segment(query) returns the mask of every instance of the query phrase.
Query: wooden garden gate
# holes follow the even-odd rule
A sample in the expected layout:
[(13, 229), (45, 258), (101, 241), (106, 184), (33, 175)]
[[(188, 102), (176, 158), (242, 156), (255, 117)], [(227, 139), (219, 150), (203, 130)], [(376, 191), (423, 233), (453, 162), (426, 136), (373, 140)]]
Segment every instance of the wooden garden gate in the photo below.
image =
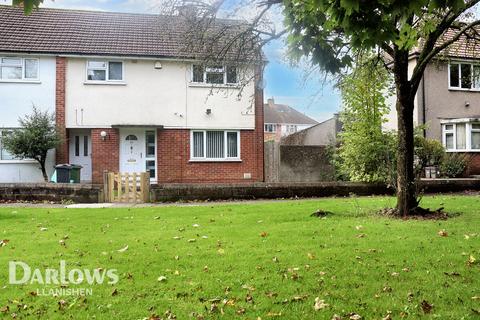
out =
[(148, 172), (136, 173), (122, 173), (106, 172), (104, 175), (104, 194), (105, 202), (141, 203), (145, 202), (149, 202), (150, 184), (150, 176)]

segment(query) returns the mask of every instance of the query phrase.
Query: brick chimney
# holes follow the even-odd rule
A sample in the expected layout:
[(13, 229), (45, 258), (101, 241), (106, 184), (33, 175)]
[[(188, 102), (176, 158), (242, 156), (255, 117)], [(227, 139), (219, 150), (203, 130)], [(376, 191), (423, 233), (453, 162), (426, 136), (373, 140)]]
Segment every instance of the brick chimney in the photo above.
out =
[(272, 98), (267, 99), (267, 103), (270, 108), (273, 108), (275, 103), (274, 100), (273, 96)]

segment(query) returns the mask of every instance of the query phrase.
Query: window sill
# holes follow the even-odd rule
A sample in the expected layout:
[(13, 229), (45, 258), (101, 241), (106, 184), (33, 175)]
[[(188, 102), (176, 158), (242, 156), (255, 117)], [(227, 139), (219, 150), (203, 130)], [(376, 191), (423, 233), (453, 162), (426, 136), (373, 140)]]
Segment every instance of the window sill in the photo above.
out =
[(448, 90), (450, 91), (454, 91), (471, 92), (480, 92), (480, 88), (476, 88), (472, 89), (465, 88), (449, 87)]
[(30, 159), (25, 159), (23, 160), (17, 159), (15, 160), (0, 160), (0, 164), (34, 164), (38, 163), (37, 161)]
[(467, 150), (446, 150), (447, 153), (480, 153), (480, 149), (469, 149)]
[(189, 82), (189, 87), (208, 88), (224, 88), (237, 89), (241, 87), (237, 84), (215, 84), (203, 83), (199, 83)]
[(128, 83), (121, 81), (116, 82), (112, 81), (86, 81), (85, 80), (84, 85), (109, 85), (126, 86), (127, 84)]
[(243, 161), (240, 159), (190, 159), (189, 162), (197, 163), (202, 162), (208, 163), (215, 162), (236, 162), (238, 163)]
[(27, 84), (41, 84), (41, 81), (39, 80), (0, 80), (0, 83), (10, 83)]

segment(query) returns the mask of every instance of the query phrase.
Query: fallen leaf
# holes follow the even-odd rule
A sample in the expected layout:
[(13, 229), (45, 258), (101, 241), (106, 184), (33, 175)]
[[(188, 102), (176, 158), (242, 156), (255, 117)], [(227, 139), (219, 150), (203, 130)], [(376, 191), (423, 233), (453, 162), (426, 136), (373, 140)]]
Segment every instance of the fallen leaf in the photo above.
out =
[(0, 247), (3, 247), (7, 245), (10, 241), (11, 240), (5, 239), (4, 240), (0, 240)]
[(342, 319), (339, 315), (335, 314), (334, 314), (331, 319), (332, 320), (342, 320)]
[(129, 247), (127, 244), (124, 248), (118, 250), (116, 251), (122, 253), (127, 251)]
[(473, 300), (480, 300), (480, 296), (474, 296), (470, 298)]
[(179, 240), (183, 237), (178, 236), (174, 236), (173, 239), (175, 240)]
[(268, 233), (264, 231), (260, 233), (260, 236), (263, 237), (267, 237), (268, 235)]
[(111, 295), (114, 296), (118, 295), (118, 290), (116, 288), (112, 291)]
[(161, 317), (155, 314), (153, 314), (147, 318), (149, 319), (147, 320), (161, 320)]
[(322, 300), (318, 297), (315, 298), (314, 306), (314, 310), (317, 311), (327, 308), (329, 305), (330, 304), (326, 304), (324, 300)]
[(161, 276), (157, 279), (159, 283), (160, 282), (164, 282), (168, 279), (167, 278), (166, 276)]
[(352, 320), (359, 320), (363, 318), (359, 315), (355, 313), (350, 313), (349, 315), (349, 319)]
[(282, 316), (282, 313), (280, 312), (277, 313), (273, 312), (268, 312), (267, 315), (269, 317), (278, 317)]
[(432, 305), (425, 300), (424, 299), (421, 303), (421, 307), (424, 313), (426, 314), (430, 313), (433, 307), (433, 305)]
[(9, 306), (3, 306), (5, 307), (0, 307), (0, 312), (3, 313), (8, 313), (9, 311)]
[(397, 272), (393, 272), (392, 271), (391, 276), (395, 277), (399, 276), (399, 273)]
[(236, 311), (236, 312), (238, 315), (242, 315), (246, 312), (245, 308), (241, 308)]
[(225, 252), (226, 251), (222, 248), (220, 248), (217, 250), (218, 254), (223, 255)]
[(42, 227), (41, 229), (40, 227), (40, 231), (46, 231), (49, 229), (45, 227)]
[(363, 228), (363, 226), (362, 225), (358, 225), (354, 228), (357, 230), (362, 230)]
[(366, 237), (366, 234), (362, 233), (359, 234), (355, 237), (359, 238), (363, 238)]
[(472, 255), (470, 255), (468, 260), (467, 261), (468, 265), (472, 265), (475, 264), (476, 260), (476, 258)]
[(272, 260), (273, 262), (278, 263), (279, 261), (280, 260), (276, 257), (273, 257)]
[(381, 319), (384, 320), (391, 320), (393, 319), (391, 315), (392, 313), (391, 311), (387, 311), (387, 314)]
[(188, 242), (191, 243), (196, 242), (196, 239), (188, 239)]
[(315, 259), (315, 255), (311, 253), (307, 253), (307, 257), (311, 260), (314, 260)]
[(438, 230), (438, 235), (442, 237), (448, 237), (448, 233), (444, 230), (443, 229), (439, 231)]
[(193, 224), (192, 227), (196, 227), (197, 228), (201, 226), (198, 224)]
[(251, 296), (248, 292), (245, 299), (245, 301), (248, 303), (252, 303), (252, 304), (254, 303), (253, 296)]

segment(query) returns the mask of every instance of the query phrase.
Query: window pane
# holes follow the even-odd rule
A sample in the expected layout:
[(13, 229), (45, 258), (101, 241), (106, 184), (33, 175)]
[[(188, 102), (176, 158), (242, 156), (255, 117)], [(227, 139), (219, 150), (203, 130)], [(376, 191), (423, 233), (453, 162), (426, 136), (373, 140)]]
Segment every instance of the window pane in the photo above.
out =
[(466, 126), (464, 123), (460, 123), (456, 125), (456, 146), (457, 150), (462, 150), (466, 149)]
[(80, 154), (80, 138), (79, 136), (75, 136), (75, 156), (77, 156), (77, 158)]
[(155, 132), (153, 131), (147, 131), (146, 134), (146, 157), (153, 158), (151, 157), (155, 157)]
[(106, 67), (106, 62), (102, 61), (88, 61), (88, 67), (91, 69), (105, 69)]
[(224, 158), (224, 132), (222, 131), (207, 131), (206, 136), (206, 157), (209, 158)]
[(212, 84), (223, 84), (224, 82), (224, 74), (222, 73), (207, 73), (206, 76), (206, 82)]
[(459, 65), (457, 64), (451, 64), (450, 67), (450, 86), (453, 87), (459, 87)]
[(99, 81), (105, 81), (106, 79), (106, 71), (104, 70), (88, 70), (88, 80)]
[(146, 170), (149, 171), (150, 175), (150, 178), (155, 178), (155, 174), (156, 170), (155, 165), (155, 160), (147, 160), (146, 163)]
[(472, 149), (480, 149), (480, 132), (472, 132), (471, 138), (472, 140)]
[(199, 65), (193, 65), (193, 77), (192, 81), (194, 82), (198, 82), (200, 83), (204, 82), (203, 76), (204, 74), (203, 66)]
[(14, 65), (21, 66), (21, 61), (23, 61), (19, 58), (2, 58), (1, 61), (2, 64), (9, 65)]
[(231, 67), (227, 67), (227, 83), (237, 83), (237, 68), (235, 67), (229, 66)]
[(469, 64), (461, 64), (461, 87), (470, 89), (472, 87), (471, 78), (471, 65)]
[(0, 68), (1, 74), (1, 79), (8, 80), (17, 80), (22, 79), (22, 67), (6, 67), (4, 66)]
[(84, 141), (83, 148), (83, 154), (84, 156), (88, 156), (88, 136), (84, 136), (83, 143)]
[(472, 129), (476, 130), (480, 130), (480, 124), (476, 123), (477, 124), (472, 124)]
[(109, 80), (122, 80), (123, 78), (122, 62), (109, 62)]
[(202, 158), (204, 157), (204, 136), (203, 132), (193, 132), (193, 157), (197, 157)]
[(473, 84), (474, 88), (479, 89), (480, 87), (480, 65), (474, 65), (473, 68)]
[(25, 78), (28, 79), (37, 79), (38, 77), (38, 60), (34, 59), (25, 59)]
[(237, 133), (235, 132), (228, 132), (227, 135), (227, 157), (236, 158), (238, 157), (238, 146)]
[(453, 125), (445, 125), (445, 130), (453, 130)]
[(451, 150), (455, 149), (454, 148), (454, 146), (453, 133), (447, 133), (445, 139), (446, 137), (446, 149)]

